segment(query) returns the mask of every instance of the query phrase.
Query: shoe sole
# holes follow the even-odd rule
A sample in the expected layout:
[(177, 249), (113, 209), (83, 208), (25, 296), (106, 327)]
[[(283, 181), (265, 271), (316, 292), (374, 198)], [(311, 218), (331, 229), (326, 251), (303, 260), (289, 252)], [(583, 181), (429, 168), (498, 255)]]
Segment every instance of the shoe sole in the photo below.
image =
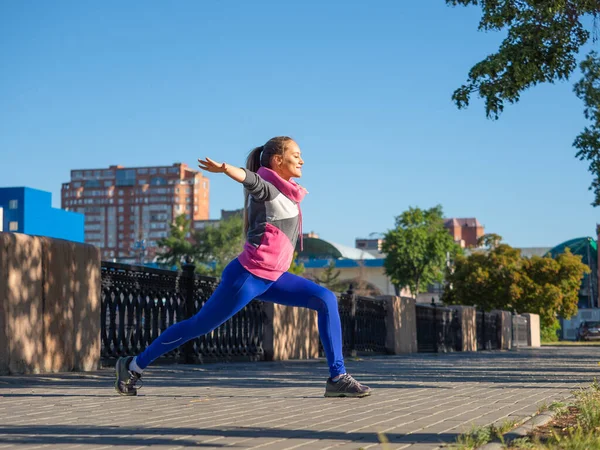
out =
[(125, 360), (119, 359), (116, 364), (115, 369), (115, 374), (116, 380), (114, 385), (116, 390), (119, 395), (124, 396), (136, 396), (138, 391), (134, 390), (129, 392), (122, 392), (119, 388), (119, 379), (118, 375), (119, 373), (120, 363)]
[(328, 393), (326, 392), (324, 396), (325, 397), (334, 398), (347, 397), (356, 398), (360, 398), (368, 396), (370, 396), (372, 392), (368, 392), (360, 394), (337, 393)]

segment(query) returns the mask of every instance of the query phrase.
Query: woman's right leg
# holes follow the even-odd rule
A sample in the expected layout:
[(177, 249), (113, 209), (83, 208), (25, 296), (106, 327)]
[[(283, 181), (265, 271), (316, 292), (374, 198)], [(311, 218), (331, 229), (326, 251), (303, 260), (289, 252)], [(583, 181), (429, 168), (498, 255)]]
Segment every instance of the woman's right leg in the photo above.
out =
[(253, 299), (267, 290), (273, 282), (256, 277), (242, 267), (236, 258), (224, 270), (221, 281), (214, 293), (196, 315), (186, 320), (174, 324), (162, 333), (137, 357), (136, 362), (141, 369), (145, 369), (149, 364), (162, 355), (178, 347), (192, 339), (210, 332), (228, 320), (245, 306)]
[[(189, 340), (207, 333), (213, 330), (228, 320), (256, 297), (263, 294), (274, 282), (254, 276), (242, 267), (236, 258), (224, 270), (221, 281), (214, 293), (196, 315), (189, 319), (174, 324), (162, 333), (139, 355), (135, 359), (135, 364), (142, 370), (160, 356), (180, 346)], [(129, 357), (119, 359), (116, 366), (117, 378), (115, 385), (118, 392), (123, 395), (136, 395), (135, 384), (140, 375), (131, 371), (130, 363), (134, 358)]]

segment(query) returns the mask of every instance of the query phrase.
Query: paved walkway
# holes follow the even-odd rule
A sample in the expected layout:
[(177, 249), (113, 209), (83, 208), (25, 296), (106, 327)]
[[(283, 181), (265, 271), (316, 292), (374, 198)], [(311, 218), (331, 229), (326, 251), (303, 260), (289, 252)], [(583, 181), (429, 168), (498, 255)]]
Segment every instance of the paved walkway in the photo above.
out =
[[(347, 361), (349, 372), (376, 390), (371, 397), (360, 399), (327, 399), (322, 396), (327, 372), (324, 361), (292, 361), (288, 362), (215, 364), (196, 366), (156, 366), (147, 371), (144, 386), (137, 398), (118, 397), (112, 389), (112, 370), (106, 369), (93, 373), (0, 377), (0, 448), (50, 448), (55, 449), (148, 448), (172, 449), (190, 447), (205, 449), (337, 449), (382, 448), (433, 449), (455, 440), (457, 435), (474, 425), (482, 425), (535, 415), (539, 405), (566, 398), (575, 387), (587, 385), (599, 372), (600, 349), (592, 347), (548, 348), (515, 351), (375, 357)], [(385, 433), (390, 442), (386, 447), (379, 444), (377, 433)]]

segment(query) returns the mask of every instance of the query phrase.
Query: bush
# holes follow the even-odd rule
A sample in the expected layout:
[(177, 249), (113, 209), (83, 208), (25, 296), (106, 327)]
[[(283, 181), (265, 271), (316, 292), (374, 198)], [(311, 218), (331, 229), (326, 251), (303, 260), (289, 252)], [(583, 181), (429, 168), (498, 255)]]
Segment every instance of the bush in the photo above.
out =
[(541, 326), (541, 342), (555, 342), (559, 341), (559, 332), (561, 328), (558, 320), (555, 320), (554, 323), (548, 326)]

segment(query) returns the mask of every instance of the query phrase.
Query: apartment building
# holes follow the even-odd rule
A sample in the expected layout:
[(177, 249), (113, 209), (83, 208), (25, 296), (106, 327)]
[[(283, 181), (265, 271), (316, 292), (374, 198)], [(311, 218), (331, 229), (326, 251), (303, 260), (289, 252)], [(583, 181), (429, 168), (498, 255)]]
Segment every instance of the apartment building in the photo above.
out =
[(126, 263), (141, 263), (153, 260), (156, 255), (158, 239), (168, 236), (169, 225), (177, 216), (184, 214), (192, 221), (208, 220), (209, 214), (209, 180), (198, 171), (192, 169), (183, 163), (176, 163), (171, 166), (145, 167), (126, 168), (122, 166), (111, 166), (107, 168), (71, 170), (71, 181), (62, 184), (61, 197), (61, 208), (85, 214), (85, 242), (101, 248), (103, 259)]

